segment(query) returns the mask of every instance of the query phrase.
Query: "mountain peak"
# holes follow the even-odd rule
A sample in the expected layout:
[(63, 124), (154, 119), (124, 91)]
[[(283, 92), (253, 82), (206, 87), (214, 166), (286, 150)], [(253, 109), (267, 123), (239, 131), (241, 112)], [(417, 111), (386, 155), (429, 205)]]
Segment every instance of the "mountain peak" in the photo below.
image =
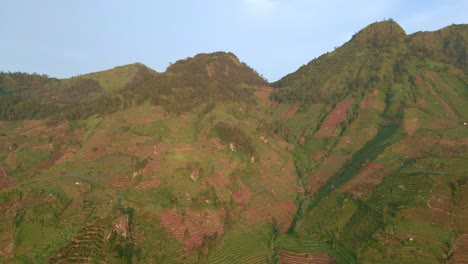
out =
[(354, 39), (360, 41), (366, 41), (378, 39), (385, 39), (392, 38), (403, 39), (406, 37), (406, 33), (400, 25), (394, 21), (390, 19), (391, 20), (387, 20), (373, 23), (369, 25), (357, 33), (353, 38)]

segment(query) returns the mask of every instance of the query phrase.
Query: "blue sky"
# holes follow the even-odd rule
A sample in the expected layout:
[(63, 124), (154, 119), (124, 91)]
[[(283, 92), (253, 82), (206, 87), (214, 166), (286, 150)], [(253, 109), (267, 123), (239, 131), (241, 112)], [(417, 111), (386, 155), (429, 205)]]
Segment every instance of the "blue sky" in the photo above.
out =
[(74, 1), (52, 0), (14, 0), (2, 2), (0, 13), (0, 70), (34, 72), (61, 78), (102, 70), (129, 63), (140, 62), (160, 72), (165, 70), (169, 63), (203, 52), (228, 51), (235, 53), (240, 59), (255, 69), (270, 81), (274, 81), (295, 70), (312, 59), (343, 44), (355, 33), (372, 22), (392, 18), (402, 26), (408, 34), (418, 31), (436, 30), (451, 24), (468, 23), (468, 0), (425, 1), (391, 0), (385, 1), (375, 0), (371, 1), (365, 0), (342, 1), (334, 0), (319, 1), (311, 0), (187, 0), (84, 0)]

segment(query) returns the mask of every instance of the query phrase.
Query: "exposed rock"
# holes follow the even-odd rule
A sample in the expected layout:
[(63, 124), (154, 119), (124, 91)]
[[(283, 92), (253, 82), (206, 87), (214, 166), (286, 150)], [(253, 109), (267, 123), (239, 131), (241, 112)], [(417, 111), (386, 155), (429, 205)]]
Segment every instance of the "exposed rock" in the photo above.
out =
[(130, 230), (129, 229), (129, 218), (128, 214), (123, 214), (125, 215), (122, 215), (112, 222), (112, 233), (114, 233), (126, 239), (129, 237)]

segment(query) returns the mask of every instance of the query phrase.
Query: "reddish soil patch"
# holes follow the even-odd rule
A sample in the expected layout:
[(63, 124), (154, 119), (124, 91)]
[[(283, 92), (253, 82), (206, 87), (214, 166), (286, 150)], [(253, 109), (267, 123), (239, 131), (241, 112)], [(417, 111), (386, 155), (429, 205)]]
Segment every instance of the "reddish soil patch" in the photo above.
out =
[(337, 263), (333, 261), (333, 260), (328, 254), (320, 253), (311, 254), (305, 253), (302, 254), (296, 253), (281, 250), (277, 253), (279, 253), (280, 259), (280, 263), (283, 264), (312, 264), (310, 263), (319, 264), (332, 264)]
[(373, 91), (373, 95), (375, 96), (379, 95), (379, 90), (375, 89)]
[(453, 228), (451, 227), (452, 221), (452, 217), (450, 214), (443, 210), (435, 208), (411, 208), (404, 211), (404, 217), (415, 222), (422, 223), (426, 223), (426, 224), (443, 226), (449, 228)]
[(417, 105), (424, 107), (425, 107), (427, 106), (424, 98), (420, 97), (417, 97), (416, 101)]
[(144, 124), (153, 122), (157, 120), (160, 120), (165, 118), (165, 112), (163, 107), (161, 106), (152, 106), (151, 111), (147, 112), (146, 112), (143, 114), (138, 115), (138, 124)]
[(224, 219), (226, 215), (226, 211), (223, 209), (216, 211), (211, 211), (206, 209), (202, 211), (194, 211), (189, 209), (179, 213), (172, 210), (165, 210), (161, 216), (161, 220), (165, 228), (179, 241), (184, 245), (186, 249), (191, 250), (195, 249), (201, 246), (205, 238), (214, 238), (222, 236), (224, 233)]
[(313, 156), (313, 159), (317, 161), (321, 159), (323, 156), (325, 152), (325, 151), (322, 150), (318, 152)]
[(84, 161), (91, 161), (96, 159), (107, 154), (108, 153), (107, 149), (111, 144), (112, 142), (109, 136), (109, 132), (105, 130), (101, 129), (97, 129), (93, 134), (85, 143), (82, 149), (85, 153), (85, 155), (83, 158)]
[(376, 163), (370, 163), (372, 164), (363, 165), (363, 168), (349, 181), (342, 187), (341, 186), (340, 191), (348, 192), (355, 196), (359, 197), (363, 197), (368, 195), (377, 185), (381, 183), (384, 178), (390, 174), (381, 170), (386, 166), (384, 164)]
[(420, 75), (416, 75), (415, 77), (414, 75), (414, 80), (416, 84), (420, 84), (424, 82), (424, 81)]
[(320, 137), (329, 137), (334, 136), (335, 131), (341, 122), (344, 122), (346, 119), (346, 113), (349, 107), (352, 105), (353, 101), (351, 100), (345, 100), (339, 103), (338, 103), (334, 110), (328, 114), (328, 115), (323, 122), (318, 132), (316, 132), (315, 136)]
[(158, 179), (152, 179), (141, 183), (133, 187), (133, 189), (138, 190), (144, 190), (148, 189), (155, 188), (159, 187), (161, 183)]
[(449, 263), (468, 263), (468, 234), (463, 234), (458, 238), (457, 243), (455, 249), (448, 262)]
[(128, 147), (124, 149), (120, 149), (119, 152), (128, 154), (139, 157), (143, 159), (147, 159), (147, 163), (145, 167), (140, 171), (140, 174), (144, 175), (155, 170), (160, 166), (163, 161), (163, 157), (169, 147), (164, 144), (146, 145), (141, 145), (137, 143), (134, 146)]
[(278, 104), (279, 103), (273, 102), (273, 104), (270, 100), (270, 97), (274, 90), (274, 88), (267, 86), (259, 86), (257, 92), (256, 91), (257, 98), (259, 98), (262, 103), (263, 101), (263, 103), (265, 107), (276, 108)]
[(72, 157), (73, 159), (75, 153), (79, 150), (79, 147), (77, 146), (72, 146), (67, 149), (65, 154), (60, 157), (60, 158), (55, 161), (55, 165), (57, 165), (63, 162), (72, 160)]
[(216, 137), (217, 138), (211, 138), (210, 141), (215, 150), (220, 151), (225, 149), (226, 148), (225, 145), (222, 144), (220, 139)]
[(299, 110), (300, 106), (299, 105), (295, 105), (291, 107), (283, 114), (282, 119), (282, 121), (285, 122), (288, 120)]
[(296, 208), (293, 199), (290, 199), (282, 201), (277, 201), (269, 197), (265, 196), (255, 196), (250, 202), (249, 206), (244, 212), (242, 216), (249, 222), (253, 223), (261, 221), (268, 221), (274, 223), (278, 229), (280, 233), (285, 233), (289, 227), (294, 215), (296, 212)]
[(404, 119), (403, 125), (405, 130), (408, 134), (410, 136), (411, 136), (419, 129), (420, 125), (419, 120), (416, 118), (411, 118), (409, 119)]
[(233, 197), (237, 204), (242, 205), (247, 205), (250, 200), (253, 194), (248, 188), (244, 188), (236, 192), (232, 193), (232, 197)]
[(0, 190), (4, 188), (6, 188), (11, 187), (17, 184), (17, 181), (9, 176), (6, 172), (3, 167), (0, 167)]
[(230, 188), (232, 183), (230, 179), (223, 174), (222, 172), (216, 171), (215, 170), (215, 174), (213, 177), (209, 178), (203, 178), (202, 181), (210, 184), (217, 190), (219, 190), (223, 188)]
[(115, 176), (117, 177), (113, 177), (108, 184), (109, 187), (114, 188), (120, 189), (129, 187), (131, 184), (132, 179), (128, 177)]
[(452, 127), (453, 126), (449, 123), (443, 120), (437, 119), (431, 122), (432, 127), (435, 129), (447, 129)]
[(426, 136), (422, 137), (416, 137), (406, 138), (395, 144), (391, 146), (391, 150), (404, 154), (408, 154), (410, 158), (421, 157), (424, 153), (426, 151), (430, 148), (432, 148), (439, 143), (440, 138), (433, 136)]
[(451, 197), (447, 197), (442, 195), (434, 195), (432, 196), (431, 196), (428, 202), (428, 207), (437, 210), (442, 210), (446, 212), (448, 214), (450, 214), (450, 210), (453, 205), (453, 202)]
[(274, 135), (274, 137), (275, 141), (285, 149), (289, 151), (293, 151), (295, 148), (295, 144), (289, 143), (285, 141), (280, 137), (276, 135)]

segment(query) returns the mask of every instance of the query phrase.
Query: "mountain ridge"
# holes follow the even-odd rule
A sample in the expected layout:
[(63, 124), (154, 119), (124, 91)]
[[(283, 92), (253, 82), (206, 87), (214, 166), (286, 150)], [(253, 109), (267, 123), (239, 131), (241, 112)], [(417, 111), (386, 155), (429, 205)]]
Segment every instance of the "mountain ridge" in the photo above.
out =
[(308, 263), (312, 260), (318, 263), (463, 263), (468, 261), (468, 209), (467, 205), (468, 189), (468, 75), (460, 58), (466, 48), (465, 26), (453, 26), (443, 32), (409, 36), (392, 20), (369, 25), (336, 50), (321, 56), (275, 83), (276, 89), (232, 53), (220, 52), (200, 54), (175, 62), (164, 72), (158, 73), (138, 63), (64, 80), (20, 73), (0, 74), (0, 210), (0, 263), (68, 263), (72, 262), (135, 263)]

